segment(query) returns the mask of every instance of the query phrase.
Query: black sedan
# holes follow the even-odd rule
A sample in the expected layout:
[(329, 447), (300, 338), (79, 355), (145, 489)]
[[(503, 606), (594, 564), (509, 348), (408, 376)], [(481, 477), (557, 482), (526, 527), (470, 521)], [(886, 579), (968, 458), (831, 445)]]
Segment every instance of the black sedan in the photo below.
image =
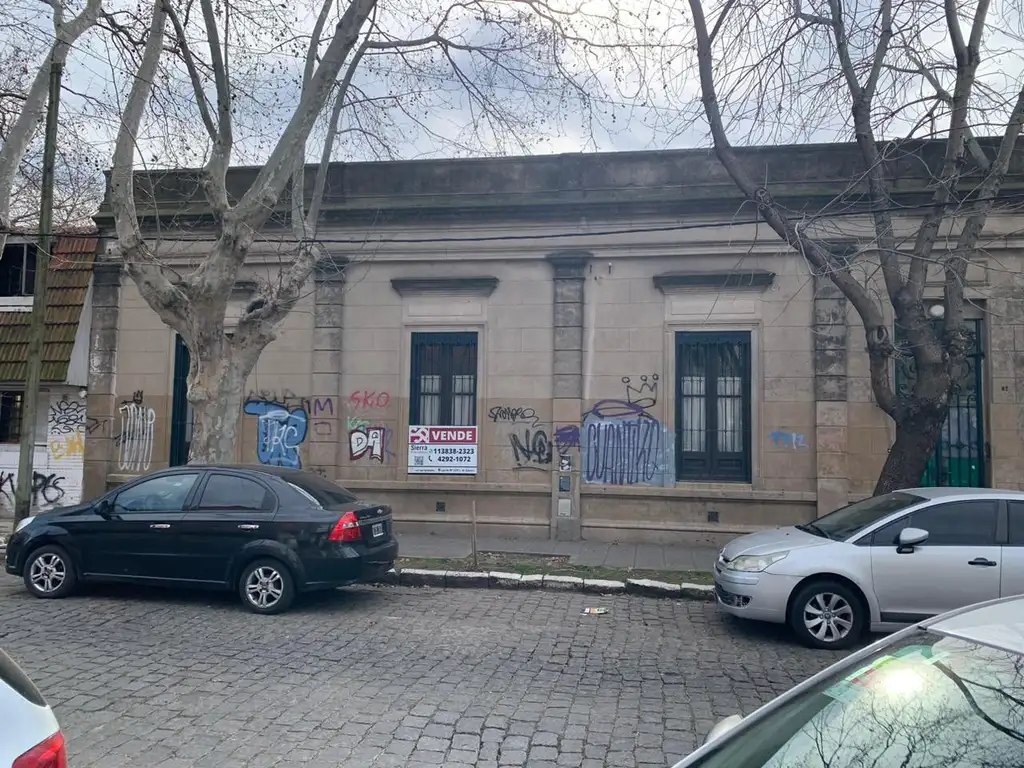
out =
[(123, 582), (238, 591), (245, 606), (255, 613), (274, 614), (288, 609), (297, 592), (332, 588), (375, 580), (392, 568), (398, 553), (390, 506), (363, 502), (342, 487), (314, 473), (268, 466), (190, 465), (149, 473), (88, 503), (46, 512), (22, 521), (7, 544), (6, 572), (22, 576), (29, 591), (40, 598), (59, 598), (70, 594), (79, 582)]

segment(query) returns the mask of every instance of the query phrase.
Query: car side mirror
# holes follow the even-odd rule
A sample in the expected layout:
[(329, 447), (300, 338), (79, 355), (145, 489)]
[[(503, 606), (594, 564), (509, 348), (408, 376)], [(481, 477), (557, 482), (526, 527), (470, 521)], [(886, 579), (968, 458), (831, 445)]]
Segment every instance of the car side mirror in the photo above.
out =
[(901, 530), (898, 539), (897, 553), (904, 554), (912, 553), (915, 547), (924, 543), (929, 538), (929, 531), (917, 528), (909, 527)]
[(94, 511), (103, 518), (108, 519), (112, 516), (112, 502), (108, 499), (104, 499), (95, 506)]
[(741, 723), (743, 719), (742, 715), (735, 714), (721, 720), (717, 723), (713, 727), (706, 737), (703, 743), (706, 744), (732, 730)]

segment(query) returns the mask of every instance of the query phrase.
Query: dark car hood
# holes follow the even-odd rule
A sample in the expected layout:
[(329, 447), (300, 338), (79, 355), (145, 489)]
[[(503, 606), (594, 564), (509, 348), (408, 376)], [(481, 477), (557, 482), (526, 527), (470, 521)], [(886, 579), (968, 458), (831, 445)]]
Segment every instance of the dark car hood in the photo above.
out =
[(50, 509), (46, 511), (33, 515), (34, 519), (44, 522), (55, 522), (61, 519), (74, 516), (90, 509), (93, 505), (89, 503), (65, 506)]

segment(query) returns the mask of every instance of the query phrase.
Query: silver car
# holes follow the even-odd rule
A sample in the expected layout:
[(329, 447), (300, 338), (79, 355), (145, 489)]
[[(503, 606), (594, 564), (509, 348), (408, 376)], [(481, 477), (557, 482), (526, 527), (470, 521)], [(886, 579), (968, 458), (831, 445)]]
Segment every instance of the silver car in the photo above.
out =
[(21, 669), (10, 657), (0, 650), (0, 768), (67, 768), (67, 758), (64, 738), (53, 712), (38, 690)]
[(1024, 492), (976, 489), (922, 488), (895, 492), (859, 501), (806, 524), (758, 532), (732, 540), (719, 554), (714, 573), (718, 606), (722, 611), (738, 617), (789, 624), (803, 643), (815, 647), (833, 649), (854, 646), (866, 630), (889, 631), (963, 606), (1004, 596), (1024, 594)]
[(702, 747), (678, 764), (674, 768), (1019, 768), (1024, 765), (1024, 598), (1017, 597), (973, 606), (925, 622), (883, 639), (819, 673), (743, 719), (736, 715), (717, 724)]

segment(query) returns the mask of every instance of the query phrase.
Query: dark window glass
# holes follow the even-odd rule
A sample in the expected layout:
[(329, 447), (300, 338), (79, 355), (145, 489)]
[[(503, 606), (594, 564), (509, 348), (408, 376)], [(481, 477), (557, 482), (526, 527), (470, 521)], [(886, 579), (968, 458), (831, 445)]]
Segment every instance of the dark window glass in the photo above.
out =
[(1012, 501), (1008, 503), (1009, 515), (1009, 546), (1024, 546), (1024, 502), (1014, 502)]
[(19, 244), (6, 245), (0, 258), (0, 297), (17, 297), (33, 295), (34, 289), (36, 254), (35, 245)]
[(749, 482), (751, 478), (750, 424), (751, 404), (750, 358), (750, 334), (746, 332), (715, 333), (681, 332), (676, 334), (677, 386), (677, 476), (679, 480)]
[(0, 443), (16, 443), (20, 441), (23, 392), (0, 392)]
[(115, 513), (181, 511), (198, 475), (194, 473), (186, 473), (158, 477), (140, 483), (119, 493), (116, 497), (114, 507)]
[(476, 425), (477, 335), (474, 331), (453, 333), (412, 333), (412, 358), (410, 390), (410, 424), (424, 426), (471, 426)]
[(273, 499), (263, 486), (250, 479), (232, 475), (214, 474), (210, 478), (203, 492), (199, 506), (203, 509), (229, 509), (262, 510), (273, 509)]
[(977, 500), (944, 503), (918, 510), (907, 516), (885, 526), (874, 533), (872, 539), (872, 546), (895, 546), (900, 531), (908, 527), (923, 529), (930, 534), (924, 546), (996, 546), (996, 526), (998, 502), (993, 500)]
[(336, 483), (313, 473), (295, 473), (282, 476), (286, 481), (299, 488), (311, 496), (320, 504), (325, 507), (332, 507), (349, 505), (358, 500), (356, 496)]
[(904, 528), (911, 527), (910, 516), (906, 515), (876, 530), (870, 537), (871, 546), (895, 547), (898, 543), (898, 538), (899, 534)]

